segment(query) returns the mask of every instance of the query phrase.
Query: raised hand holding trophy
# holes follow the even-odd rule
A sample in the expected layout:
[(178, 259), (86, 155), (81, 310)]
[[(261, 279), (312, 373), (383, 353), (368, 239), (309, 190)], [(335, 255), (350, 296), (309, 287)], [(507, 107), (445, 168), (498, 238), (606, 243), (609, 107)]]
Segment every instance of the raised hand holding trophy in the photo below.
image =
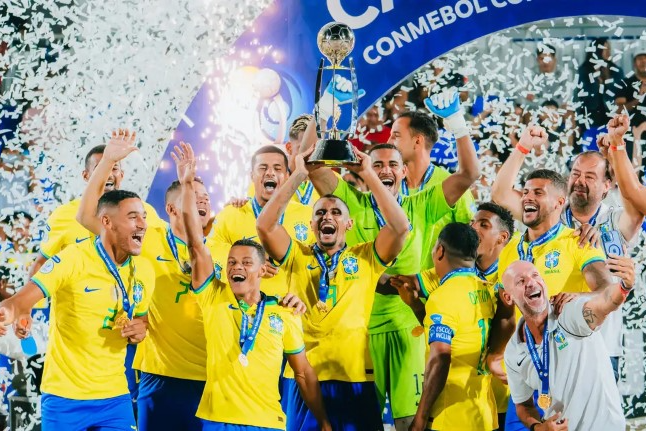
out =
[[(315, 118), (318, 138), (313, 153), (307, 160), (307, 164), (321, 164), (331, 167), (338, 167), (350, 164), (359, 164), (347, 137), (355, 132), (357, 123), (359, 91), (356, 76), (353, 59), (349, 58), (349, 68), (341, 64), (354, 48), (355, 37), (352, 29), (344, 23), (332, 22), (322, 27), (317, 36), (317, 44), (321, 52), (331, 64), (325, 67), (325, 59), (321, 59), (318, 70), (316, 85), (315, 102)], [(330, 130), (321, 130), (321, 120), (327, 125), (328, 118), (320, 118), (321, 85), (323, 70), (332, 70), (332, 79), (326, 91), (332, 94), (332, 126)], [(339, 116), (337, 104), (343, 104), (352, 101), (352, 106), (350, 126), (349, 130), (339, 130), (338, 125)], [(339, 78), (344, 79), (336, 72), (340, 70), (350, 70), (351, 94), (348, 101), (348, 91), (341, 91), (337, 86)]]

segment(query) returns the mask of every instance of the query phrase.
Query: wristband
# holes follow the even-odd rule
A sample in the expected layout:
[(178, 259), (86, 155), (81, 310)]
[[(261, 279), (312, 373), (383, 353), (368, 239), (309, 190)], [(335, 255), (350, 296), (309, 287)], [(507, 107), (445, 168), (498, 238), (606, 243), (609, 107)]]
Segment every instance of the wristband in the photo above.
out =
[(519, 143), (520, 144), (517, 144), (515, 148), (523, 154), (526, 155), (530, 153), (530, 149), (528, 149), (523, 146)]
[(626, 149), (626, 145), (624, 144), (616, 146), (612, 145), (611, 144), (610, 149), (612, 151), (621, 151)]
[(536, 427), (541, 424), (543, 423), (541, 422), (537, 422), (530, 425), (529, 430), (531, 431), (535, 431)]

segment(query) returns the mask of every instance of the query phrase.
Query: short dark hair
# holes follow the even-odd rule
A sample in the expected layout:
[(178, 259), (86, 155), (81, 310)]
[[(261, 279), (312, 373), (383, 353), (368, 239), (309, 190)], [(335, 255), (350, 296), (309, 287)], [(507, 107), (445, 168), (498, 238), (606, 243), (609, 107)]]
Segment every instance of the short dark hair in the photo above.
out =
[(389, 150), (393, 150), (397, 152), (401, 155), (401, 151), (395, 145), (387, 143), (383, 143), (375, 145), (369, 149), (367, 154), (369, 155), (373, 153), (375, 151), (385, 149)]
[(33, 222), (33, 218), (29, 213), (19, 210), (21, 211), (14, 211), (13, 213), (6, 215), (1, 221), (0, 219), (0, 223), (9, 225), (24, 218), (25, 219), (30, 221), (28, 222)]
[(106, 147), (106, 145), (101, 144), (103, 145), (98, 145), (90, 149), (90, 150), (86, 155), (84, 161), (84, 165), (86, 170), (89, 170), (89, 166), (91, 157), (96, 154), (100, 154), (103, 155)]
[(637, 58), (642, 56), (646, 56), (646, 51), (642, 51), (637, 53), (636, 53), (633, 58), (633, 63), (635, 62)]
[(605, 179), (612, 181), (612, 178), (610, 170), (610, 165), (606, 159), (599, 151), (593, 150), (589, 150), (581, 153), (576, 156), (572, 161), (572, 167), (578, 158), (585, 157), (595, 157), (604, 162), (604, 171)]
[(557, 189), (561, 191), (565, 194), (567, 193), (567, 181), (562, 175), (555, 171), (547, 169), (537, 169), (527, 175), (525, 179), (524, 184), (528, 181), (534, 179), (545, 179), (550, 181)]
[(541, 54), (545, 54), (549, 55), (556, 56), (556, 49), (553, 45), (544, 43), (539, 43), (536, 50), (536, 56), (538, 56)]
[[(166, 191), (165, 194), (165, 204), (168, 204), (170, 194), (180, 189), (181, 185), (181, 184), (178, 180), (174, 180), (169, 186)], [(198, 177), (194, 177), (194, 181), (203, 185), (204, 185), (204, 183), (202, 179)]]
[(499, 227), (503, 230), (509, 233), (509, 240), (514, 233), (514, 221), (512, 213), (508, 210), (500, 205), (493, 202), (482, 202), (477, 207), (477, 211), (486, 211), (490, 212), (494, 214), (498, 217), (499, 221)]
[(103, 194), (99, 199), (97, 207), (97, 213), (101, 211), (104, 208), (116, 207), (124, 200), (133, 198), (140, 199), (140, 197), (135, 193), (130, 191), (124, 190), (112, 190)]
[(341, 198), (333, 194), (325, 194), (327, 195), (320, 196), (320, 197), (315, 204), (319, 202), (320, 200), (325, 199), (332, 199), (337, 200), (341, 202), (348, 212), (349, 215), (349, 208), (346, 202)]
[(244, 238), (234, 242), (230, 248), (237, 247), (251, 247), (255, 249), (261, 262), (265, 262), (265, 250), (263, 246), (259, 243), (251, 239)]
[(257, 157), (262, 154), (278, 154), (283, 155), (285, 168), (288, 168), (289, 165), (287, 156), (285, 152), (279, 148), (275, 146), (271, 145), (266, 145), (256, 150), (252, 156), (251, 162), (251, 166), (252, 170), (254, 169), (256, 162)]
[(541, 107), (554, 107), (558, 109), (559, 105), (557, 104), (559, 103), (552, 99), (549, 99), (541, 103)]
[(445, 249), (450, 256), (458, 259), (475, 261), (477, 256), (477, 251), (479, 244), (479, 238), (476, 231), (468, 224), (456, 222), (450, 222), (443, 228), (438, 237), (438, 241)]
[(438, 131), (437, 122), (429, 115), (421, 111), (407, 111), (400, 114), (398, 118), (409, 118), (409, 128), (416, 134), (421, 134), (426, 140), (429, 148), (437, 142), (438, 138)]
[(309, 123), (314, 117), (310, 114), (302, 114), (295, 118), (295, 119), (292, 123), (289, 130), (289, 139), (297, 139), (299, 134), (305, 131)]

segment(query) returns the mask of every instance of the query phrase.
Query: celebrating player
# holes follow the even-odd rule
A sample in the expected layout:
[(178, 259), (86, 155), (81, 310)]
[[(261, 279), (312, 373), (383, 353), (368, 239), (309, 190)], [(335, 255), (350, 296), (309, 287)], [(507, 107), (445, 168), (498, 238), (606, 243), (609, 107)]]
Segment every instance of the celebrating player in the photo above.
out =
[[(194, 297), (188, 293), (191, 282), (190, 268), (184, 224), (181, 215), (180, 184), (176, 180), (168, 188), (165, 198), (170, 224), (163, 227), (156, 226), (148, 229), (142, 247), (142, 256), (147, 258), (154, 268), (156, 279), (155, 285), (164, 287), (155, 290), (152, 295), (148, 317), (148, 337), (138, 347), (133, 367), (141, 371), (137, 404), (138, 428), (143, 431), (163, 429), (202, 430), (202, 423), (195, 415), (203, 390), (206, 377), (206, 343), (201, 311)], [(82, 198), (78, 218), (90, 231), (96, 231), (96, 218), (93, 210), (112, 167), (119, 164), (127, 155), (136, 150), (133, 139), (115, 137), (105, 147), (103, 157), (92, 174)], [(196, 205), (203, 231), (208, 226), (210, 214), (210, 204), (208, 192), (200, 180), (196, 179), (194, 187), (196, 191)]]
[[(378, 278), (398, 255), (406, 239), (409, 222), (394, 196), (382, 183), (371, 166), (370, 157), (356, 151), (360, 166), (347, 168), (356, 170), (372, 191), (376, 204), (386, 223), (373, 241), (348, 247), (345, 234), (353, 225), (346, 204), (336, 196), (325, 195), (315, 204), (311, 225), (317, 240), (315, 244), (309, 245), (292, 239), (280, 222), (280, 218), (288, 206), (290, 198), (296, 188), (309, 175), (303, 157), (309, 155), (311, 151), (297, 156), (295, 171), (283, 187), (270, 201), (258, 220), (258, 233), (271, 258), (277, 261), (286, 273), (292, 289), (305, 299), (308, 310), (304, 317), (305, 341), (309, 357), (319, 377), (327, 410), (334, 429), (374, 430), (383, 428), (372, 377), (367, 345), (367, 326)], [(313, 418), (296, 392), (292, 370), (286, 370), (286, 388), (284, 392), (284, 405), (288, 414), (288, 430), (311, 429)]]
[[(260, 282), (265, 270), (265, 252), (259, 244), (249, 239), (239, 240), (231, 246), (227, 262), (227, 278), (230, 288), (216, 278), (210, 253), (204, 242), (196, 201), (195, 174), (195, 160), (191, 146), (182, 142), (172, 155), (176, 163), (181, 189), (182, 215), (186, 231), (187, 245), (191, 261), (191, 288), (203, 312), (207, 341), (207, 381), (197, 414), (203, 421), (203, 431), (274, 429), (285, 430), (285, 417), (279, 405), (278, 382), (284, 353), (297, 376), (297, 381), (303, 397), (323, 430), (331, 430), (322, 402), (320, 389), (315, 372), (307, 360), (299, 318), (290, 310), (279, 305), (279, 300), (260, 291)], [(287, 306), (303, 303), (289, 294), (281, 301)]]
[(19, 316), (26, 314), (36, 302), (44, 297), (53, 297), (53, 316), (42, 384), (42, 430), (47, 431), (86, 429), (108, 429), (131, 431), (136, 425), (123, 367), (127, 343), (140, 343), (146, 335), (145, 317), (155, 282), (154, 272), (148, 261), (139, 256), (147, 226), (145, 209), (137, 194), (113, 189), (99, 199), (97, 212), (101, 222), (100, 235), (93, 240), (71, 245), (49, 259), (23, 288), (14, 296), (0, 303), (0, 319), (4, 324), (11, 323)]

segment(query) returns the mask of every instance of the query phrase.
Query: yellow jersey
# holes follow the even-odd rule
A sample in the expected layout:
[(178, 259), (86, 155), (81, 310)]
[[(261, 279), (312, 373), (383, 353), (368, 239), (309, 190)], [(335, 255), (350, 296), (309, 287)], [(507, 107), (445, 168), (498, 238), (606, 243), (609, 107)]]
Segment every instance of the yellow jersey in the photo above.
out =
[[(293, 202), (312, 207), (318, 200), (320, 196), (314, 187), (312, 181), (306, 180), (300, 184), (298, 189), (292, 197)], [(247, 195), (250, 199), (253, 199), (255, 195), (255, 188), (253, 183), (251, 183), (248, 188)]]
[[(120, 329), (114, 323), (125, 314), (121, 290), (100, 256), (94, 239), (74, 244), (49, 259), (31, 279), (41, 289), (45, 297), (51, 297), (51, 309), (49, 335), (42, 384), (42, 392), (77, 400), (106, 399), (128, 393), (124, 364), (126, 351), (127, 339), (122, 337)], [(146, 258), (132, 256), (123, 264), (117, 267), (127, 293), (132, 309), (132, 317), (146, 315), (155, 282), (154, 270)]]
[(490, 325), (495, 313), (495, 299), (490, 285), (476, 275), (473, 269), (462, 268), (451, 272), (441, 279), (438, 286), (430, 295), (426, 304), (425, 330), (429, 345), (434, 342), (441, 342), (451, 345), (451, 362), (446, 384), (430, 411), (432, 420), (427, 427), (437, 431), (452, 430), (490, 430), (498, 428), (495, 404), (491, 387), (491, 376), (486, 373), (486, 355)]
[[(574, 230), (566, 227), (560, 223), (553, 227), (554, 231), (551, 236), (549, 231), (542, 238), (538, 238), (531, 249), (534, 264), (545, 282), (550, 297), (561, 292), (589, 292), (589, 288), (584, 278), (583, 271), (586, 266), (592, 263), (605, 260), (605, 255), (602, 250), (586, 245), (583, 249), (578, 246), (578, 237), (573, 236)], [(499, 273), (502, 280), (502, 275), (513, 261), (529, 259), (529, 245), (525, 239), (525, 235), (512, 238), (502, 251), (499, 260)], [(519, 250), (519, 244), (522, 244), (522, 250)]]
[[(226, 266), (229, 250), (235, 241), (243, 239), (251, 239), (259, 242), (256, 226), (256, 216), (254, 210), (254, 204), (251, 199), (242, 208), (236, 208), (232, 206), (227, 206), (216, 216), (213, 226), (212, 233), (207, 239), (207, 245), (214, 260), (216, 271), (216, 279)], [(313, 208), (290, 201), (282, 219), (282, 224), (293, 239), (305, 242), (311, 241), (314, 237), (310, 227)], [(283, 270), (279, 270), (277, 274), (270, 278), (266, 278), (261, 281), (261, 290), (271, 296), (275, 295), (284, 296), (288, 291), (287, 279)]]
[(247, 307), (244, 303), (231, 302), (232, 294), (228, 286), (211, 276), (203, 285), (193, 292), (203, 312), (206, 331), (207, 347), (207, 380), (197, 413), (198, 417), (210, 421), (279, 429), (285, 429), (286, 419), (280, 405), (278, 387), (283, 355), (300, 353), (305, 349), (300, 319), (291, 310), (278, 305), (275, 297), (264, 297), (266, 301), (262, 318), (253, 346), (247, 355), (246, 367), (240, 362), (241, 347), (239, 341), (243, 311), (249, 318), (249, 329), (255, 317), (258, 306)]
[[(56, 208), (51, 214), (47, 222), (45, 236), (40, 245), (40, 252), (46, 259), (58, 253), (66, 247), (73, 244), (78, 244), (86, 241), (93, 237), (93, 234), (76, 221), (76, 216), (80, 206), (81, 199), (75, 199)], [(145, 211), (147, 212), (147, 222), (148, 228), (165, 226), (165, 223), (159, 217), (153, 207), (147, 203), (143, 202)]]
[[(362, 243), (345, 249), (338, 257), (338, 265), (335, 273), (330, 275), (324, 310), (317, 306), (319, 299), (319, 282), (321, 275), (321, 268), (314, 253), (313, 246), (292, 240), (290, 247), (279, 267), (287, 274), (290, 288), (307, 306), (307, 310), (303, 317), (306, 351), (309, 362), (315, 370), (320, 381), (335, 380), (350, 382), (374, 381), (373, 368), (368, 349), (368, 333), (367, 329), (375, 294), (375, 287), (380, 276), (387, 269), (387, 265), (380, 260), (374, 248), (374, 242)], [(293, 378), (293, 371), (286, 366), (285, 377)], [(330, 267), (329, 258), (325, 254), (326, 266)]]
[[(202, 314), (195, 297), (189, 293), (191, 282), (191, 276), (189, 272), (190, 258), (186, 244), (180, 239), (174, 236), (167, 224), (166, 228), (148, 228), (144, 238), (142, 256), (148, 259), (154, 268), (157, 288), (152, 295), (148, 317), (149, 324), (147, 337), (138, 345), (132, 368), (148, 373), (182, 379), (206, 381), (206, 342)], [(172, 240), (177, 254), (177, 258), (168, 240)]]

